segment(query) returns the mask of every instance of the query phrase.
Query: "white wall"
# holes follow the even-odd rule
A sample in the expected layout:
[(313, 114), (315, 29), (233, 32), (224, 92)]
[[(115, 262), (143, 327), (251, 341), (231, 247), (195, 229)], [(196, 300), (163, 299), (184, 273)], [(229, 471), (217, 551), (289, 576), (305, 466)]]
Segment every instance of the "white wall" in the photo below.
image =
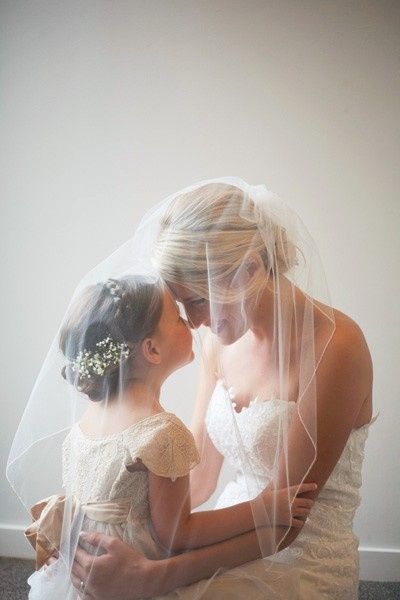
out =
[[(397, 198), (399, 145), (399, 3), (395, 1), (278, 1), (65, 0), (2, 1), (1, 69), (1, 166), (3, 171), (1, 228), (2, 308), (0, 453), (2, 474), (13, 435), (40, 366), (77, 281), (91, 267), (130, 236), (141, 214), (161, 197), (199, 179), (223, 175), (238, 175), (252, 183), (263, 183), (281, 194), (300, 214), (319, 244), (335, 306), (352, 316), (364, 330), (372, 352), (375, 369), (375, 410), (382, 414), (369, 433), (364, 470), (363, 500), (355, 522), (361, 545), (362, 579), (394, 579), (400, 571), (399, 471), (398, 466), (400, 409), (398, 376), (399, 354), (399, 202)], [(28, 519), (2, 477), (0, 492), (0, 553), (23, 555), (27, 549), (18, 531)]]

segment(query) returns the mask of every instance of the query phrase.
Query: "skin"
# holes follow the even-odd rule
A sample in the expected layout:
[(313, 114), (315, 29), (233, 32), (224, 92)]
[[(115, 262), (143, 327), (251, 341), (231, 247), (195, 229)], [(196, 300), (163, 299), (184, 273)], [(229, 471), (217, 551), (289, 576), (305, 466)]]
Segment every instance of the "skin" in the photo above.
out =
[[(211, 575), (220, 567), (233, 567), (260, 557), (260, 547), (255, 532), (249, 532), (226, 541), (156, 562), (148, 560), (118, 540), (97, 534), (83, 534), (86, 540), (103, 548), (103, 556), (95, 558), (78, 549), (72, 576), (74, 584), (77, 588), (81, 580), (87, 581), (87, 592), (84, 597), (99, 600), (131, 600), (161, 594)], [(352, 430), (369, 423), (372, 415), (372, 363), (368, 347), (361, 329), (353, 320), (334, 308), (335, 329), (321, 360), (315, 378), (317, 405), (317, 457), (304, 482), (317, 482), (317, 491), (305, 493), (303, 497), (315, 500), (340, 457)], [(268, 355), (268, 342), (271, 338), (272, 306), (270, 289), (266, 284), (256, 303), (246, 305), (246, 332), (241, 331), (235, 322), (235, 311), (222, 313), (227, 322), (218, 332), (225, 380), (236, 389), (237, 409), (246, 406), (255, 393), (265, 394), (264, 382), (266, 369), (270, 383), (278, 376), (273, 371), (274, 357)], [(205, 439), (209, 464), (201, 464), (192, 471), (192, 490), (197, 502), (202, 503), (214, 490), (222, 462), (222, 458), (212, 444), (204, 430), (204, 417), (205, 409), (216, 379), (208, 373), (201, 385), (196, 405), (192, 429), (197, 443)], [(185, 307), (189, 323), (196, 328), (201, 325), (216, 328), (211, 319), (208, 300), (197, 297), (189, 287), (169, 282), (169, 287), (176, 297)], [(301, 472), (302, 465), (296, 463), (296, 458), (310, 452), (310, 445), (298, 416), (292, 420), (289, 432), (290, 478), (296, 480)], [(324, 306), (316, 301), (315, 321), (316, 347), (327, 338), (326, 321), (320, 316)], [(274, 534), (281, 537), (280, 550), (290, 545), (300, 532), (302, 528), (276, 528)], [(242, 371), (244, 356), (251, 356), (253, 378), (243, 381), (236, 375)], [(202, 492), (200, 483), (211, 464), (214, 470), (207, 472), (208, 488)], [(300, 291), (296, 289), (296, 300), (300, 312), (305, 299)], [(289, 390), (289, 399), (296, 400), (296, 379)], [(211, 362), (213, 358), (212, 343), (205, 342)], [(247, 274), (253, 276), (259, 265), (256, 260)], [(278, 486), (280, 478), (286, 471), (284, 463), (278, 470)], [(306, 394), (302, 400), (305, 412), (310, 401)], [(116, 569), (119, 577), (112, 577)], [(295, 360), (291, 366), (296, 371)]]

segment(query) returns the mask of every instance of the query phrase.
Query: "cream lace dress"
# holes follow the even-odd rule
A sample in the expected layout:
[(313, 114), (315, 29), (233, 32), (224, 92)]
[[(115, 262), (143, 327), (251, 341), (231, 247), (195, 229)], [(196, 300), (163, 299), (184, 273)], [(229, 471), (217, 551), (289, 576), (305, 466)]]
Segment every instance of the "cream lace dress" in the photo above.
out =
[[(158, 544), (151, 523), (148, 495), (148, 471), (140, 468), (143, 464), (149, 470), (157, 475), (174, 479), (186, 475), (200, 460), (192, 434), (178, 417), (168, 412), (162, 412), (141, 420), (120, 433), (100, 439), (92, 439), (84, 434), (77, 423), (70, 431), (63, 444), (63, 474), (64, 486), (78, 501), (84, 513), (82, 530), (99, 532), (119, 538), (151, 559), (162, 558), (165, 554)], [(34, 573), (29, 580), (31, 587), (29, 598), (33, 600), (76, 600), (78, 596), (70, 583), (68, 574), (63, 571), (62, 562), (58, 561), (50, 566)], [(88, 485), (91, 492), (88, 497)]]

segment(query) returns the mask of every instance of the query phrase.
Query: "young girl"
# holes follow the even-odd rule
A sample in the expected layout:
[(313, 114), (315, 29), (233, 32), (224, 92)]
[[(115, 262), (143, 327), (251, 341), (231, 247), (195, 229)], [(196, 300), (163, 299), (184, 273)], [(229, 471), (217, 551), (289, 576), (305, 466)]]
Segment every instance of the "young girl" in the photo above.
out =
[[(177, 305), (166, 288), (147, 279), (136, 276), (128, 276), (90, 286), (83, 291), (74, 303), (60, 332), (60, 348), (67, 361), (62, 371), (63, 378), (91, 400), (81, 419), (70, 430), (63, 444), (63, 479), (67, 497), (54, 496), (32, 510), (37, 522), (27, 532), (37, 549), (37, 566), (41, 567), (60, 544), (62, 517), (68, 514), (75, 518), (79, 510), (82, 515), (80, 530), (101, 532), (121, 539), (152, 559), (160, 559), (168, 554), (215, 543), (254, 529), (250, 501), (223, 509), (191, 513), (189, 472), (200, 460), (191, 432), (177, 416), (163, 409), (160, 403), (160, 388), (171, 373), (193, 360), (192, 336), (187, 323), (181, 316)], [(295, 490), (287, 488), (278, 491), (278, 502), (273, 508), (271, 491), (260, 494), (267, 512), (272, 510), (282, 525), (300, 526), (311, 510), (314, 501), (296, 496), (292, 503), (292, 514), (279, 506), (279, 497), (286, 498)], [(37, 573), (31, 579), (31, 598), (39, 597)], [(298, 494), (315, 489), (315, 484), (301, 484)], [(72, 498), (67, 512), (67, 499)]]

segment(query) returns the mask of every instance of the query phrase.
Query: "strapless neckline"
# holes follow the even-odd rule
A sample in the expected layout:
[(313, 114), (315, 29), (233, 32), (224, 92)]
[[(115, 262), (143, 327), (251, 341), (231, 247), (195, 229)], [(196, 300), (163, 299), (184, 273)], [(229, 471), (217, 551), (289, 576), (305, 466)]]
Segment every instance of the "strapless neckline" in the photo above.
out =
[[(351, 432), (341, 454), (323, 487), (302, 530), (294, 542), (280, 554), (284, 562), (289, 558), (289, 563), (299, 558), (303, 587), (301, 597), (308, 598), (322, 590), (332, 589), (335, 597), (348, 600), (355, 598), (358, 587), (358, 540), (352, 530), (355, 511), (361, 502), (362, 466), (369, 426), (377, 419), (377, 414), (370, 422)], [(278, 459), (284, 443), (285, 427), (290, 425), (291, 418), (296, 417), (296, 410), (301, 409), (301, 402), (287, 402), (282, 399), (267, 397), (262, 401), (252, 402), (238, 414), (233, 410), (227, 387), (223, 381), (218, 381), (207, 408), (205, 423), (210, 440), (229, 466), (231, 475), (221, 492), (214, 508), (221, 509), (248, 501), (258, 495), (273, 479), (277, 470)], [(263, 559), (242, 566), (245, 571), (249, 564), (259, 565), (261, 582), (265, 580), (266, 573)], [(268, 588), (263, 597), (269, 597), (272, 588)]]
[[(234, 409), (235, 415), (239, 417), (247, 412), (253, 406), (265, 405), (269, 403), (282, 404), (286, 404), (295, 407), (298, 403), (294, 401), (287, 401), (276, 397), (273, 393), (270, 398), (260, 398), (257, 396), (250, 401), (248, 405), (242, 407), (240, 411), (236, 411), (236, 404), (234, 400), (235, 395), (233, 386), (228, 387), (222, 378), (217, 379), (216, 387), (220, 385), (229, 399)], [(372, 417), (371, 421), (357, 428), (352, 428), (351, 433), (363, 431), (365, 429), (370, 427), (377, 419), (380, 414), (379, 410), (376, 415)]]
[(235, 392), (232, 386), (228, 387), (222, 378), (217, 380), (216, 387), (220, 386), (221, 387), (234, 408), (234, 411), (238, 416), (246, 412), (255, 405), (264, 405), (270, 403), (291, 405), (295, 406), (297, 403), (294, 401), (287, 401), (283, 399), (279, 398), (273, 393), (271, 394), (269, 398), (262, 398), (257, 396), (251, 400), (248, 405), (243, 405), (240, 411), (236, 411)]

